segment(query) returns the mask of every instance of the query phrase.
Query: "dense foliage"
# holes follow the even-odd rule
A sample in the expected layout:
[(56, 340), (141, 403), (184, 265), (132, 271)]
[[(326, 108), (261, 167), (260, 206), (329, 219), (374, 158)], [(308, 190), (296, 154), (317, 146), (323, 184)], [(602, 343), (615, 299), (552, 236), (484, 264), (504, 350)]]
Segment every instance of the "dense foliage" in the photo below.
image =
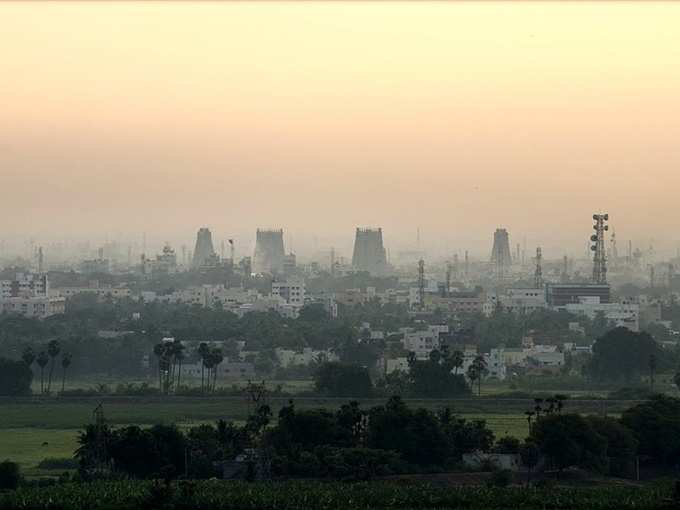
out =
[(664, 360), (666, 357), (657, 343), (649, 334), (644, 332), (640, 333), (634, 332), (626, 328), (620, 327), (608, 332), (596, 340), (593, 346), (593, 356), (588, 369), (589, 374), (597, 380), (622, 381), (629, 384), (639, 380), (641, 374), (647, 373), (659, 367), (654, 366), (655, 360)]
[(665, 396), (658, 395), (645, 402), (625, 411), (621, 419), (622, 423), (632, 431), (639, 444), (639, 452), (652, 458), (670, 465), (677, 465), (680, 461), (680, 400)]
[[(399, 397), (393, 397), (384, 405), (364, 410), (354, 401), (333, 412), (325, 409), (297, 410), (292, 402), (281, 408), (276, 425), (270, 425), (271, 412), (267, 405), (258, 406), (243, 426), (221, 421), (215, 426), (205, 424), (190, 429), (185, 433), (172, 426), (157, 425), (147, 429), (129, 426), (113, 430), (106, 426), (88, 425), (80, 435), (80, 448), (75, 452), (80, 461), (82, 476), (89, 477), (103, 468), (137, 478), (176, 477), (186, 472), (197, 478), (219, 475), (221, 461), (231, 461), (244, 454), (247, 462), (271, 472), (276, 476), (351, 477), (370, 477), (388, 473), (443, 469), (459, 462), (463, 453), (491, 448), (494, 436), (483, 421), (469, 422), (445, 410), (437, 414), (425, 409), (409, 409)], [(261, 465), (266, 456), (267, 466)]]
[(6, 358), (0, 357), (0, 396), (11, 396), (26, 395), (31, 393), (31, 386), (33, 375), (28, 365), (23, 361), (14, 361)]
[(355, 484), (307, 482), (264, 483), (216, 481), (182, 482), (166, 485), (156, 483), (135, 481), (101, 482), (84, 485), (72, 483), (41, 488), (23, 488), (0, 496), (0, 507), (6, 510), (38, 510), (56, 508), (63, 510), (107, 510), (113, 508), (150, 508), (208, 510), (306, 510), (310, 508), (325, 510), (341, 508), (348, 510), (372, 508), (411, 508), (415, 509), (464, 508), (472, 510), (517, 509), (536, 510), (548, 508), (585, 508), (593, 510), (621, 510), (642, 508), (653, 510), (669, 508), (667, 500), (671, 493), (668, 487), (629, 488), (619, 487), (588, 489), (541, 489), (466, 487), (453, 489), (420, 484), (368, 483)]
[(317, 392), (330, 396), (345, 397), (370, 397), (373, 391), (373, 387), (369, 373), (366, 368), (355, 365), (347, 365), (335, 362), (323, 363), (314, 374), (315, 386)]

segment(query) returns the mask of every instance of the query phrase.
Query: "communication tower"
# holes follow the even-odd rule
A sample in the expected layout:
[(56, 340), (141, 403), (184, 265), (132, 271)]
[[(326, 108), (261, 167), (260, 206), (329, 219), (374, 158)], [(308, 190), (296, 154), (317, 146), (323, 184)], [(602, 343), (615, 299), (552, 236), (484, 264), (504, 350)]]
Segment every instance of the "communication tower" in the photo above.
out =
[(606, 262), (605, 243), (604, 239), (605, 233), (609, 228), (606, 223), (609, 219), (608, 214), (604, 214), (594, 214), (593, 219), (595, 222), (593, 226), (595, 233), (590, 238), (592, 243), (590, 248), (593, 253), (593, 271), (592, 280), (594, 284), (607, 284), (606, 275), (607, 271)]
[(542, 251), (541, 247), (536, 247), (536, 263), (534, 279), (534, 286), (536, 289), (543, 288), (542, 266), (541, 267), (542, 257)]
[(424, 310), (425, 279), (424, 275), (425, 269), (425, 264), (423, 259), (420, 259), (418, 263), (418, 284), (419, 304), (420, 308)]

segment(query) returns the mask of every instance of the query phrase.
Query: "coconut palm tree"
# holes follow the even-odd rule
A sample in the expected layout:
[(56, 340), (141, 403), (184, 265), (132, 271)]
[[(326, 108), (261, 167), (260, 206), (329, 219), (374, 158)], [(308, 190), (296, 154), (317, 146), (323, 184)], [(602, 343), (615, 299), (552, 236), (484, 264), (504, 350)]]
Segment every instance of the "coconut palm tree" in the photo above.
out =
[(36, 356), (36, 362), (40, 368), (41, 372), (41, 393), (45, 393), (44, 378), (44, 370), (47, 365), (49, 361), (49, 357), (46, 352), (42, 351)]
[(153, 351), (158, 359), (158, 369), (159, 389), (162, 393), (164, 388), (163, 381), (164, 370), (166, 366), (166, 355), (167, 349), (164, 343), (160, 342), (154, 346)]
[(62, 371), (62, 388), (61, 392), (63, 393), (65, 389), (65, 381), (67, 368), (71, 365), (72, 359), (72, 355), (69, 353), (64, 353), (63, 352), (61, 361)]
[(464, 354), (460, 350), (456, 350), (452, 353), (451, 358), (451, 362), (454, 368), (454, 374), (458, 374), (459, 369), (462, 368), (464, 361)]
[(201, 342), (198, 347), (197, 352), (200, 358), (201, 366), (201, 392), (205, 391), (204, 390), (204, 371), (206, 367), (206, 358), (210, 350), (208, 344), (205, 342)]
[(218, 370), (218, 366), (223, 362), (224, 358), (223, 354), (221, 349), (216, 348), (211, 352), (213, 376), (212, 391), (215, 391), (216, 387), (217, 374)]
[(48, 379), (47, 389), (47, 393), (50, 393), (51, 389), (51, 384), (54, 367), (56, 358), (60, 352), (60, 346), (58, 340), (52, 340), (48, 343), (47, 352), (50, 358), (50, 367)]
[(28, 347), (23, 351), (22, 355), (22, 359), (26, 365), (30, 368), (34, 362), (36, 357), (34, 352), (32, 348)]
[(181, 379), (182, 363), (185, 358), (184, 351), (183, 353), (184, 347), (180, 342), (179, 346), (175, 352), (174, 356), (177, 366), (177, 381), (176, 390), (180, 388)]
[(481, 396), (481, 383), (482, 379), (487, 372), (487, 362), (481, 354), (475, 357), (467, 372), (468, 378), (474, 383), (476, 380), (478, 387), (478, 396)]
[(22, 353), (22, 359), (29, 367), (32, 365), (35, 360), (35, 354), (32, 348), (31, 347), (27, 347)]

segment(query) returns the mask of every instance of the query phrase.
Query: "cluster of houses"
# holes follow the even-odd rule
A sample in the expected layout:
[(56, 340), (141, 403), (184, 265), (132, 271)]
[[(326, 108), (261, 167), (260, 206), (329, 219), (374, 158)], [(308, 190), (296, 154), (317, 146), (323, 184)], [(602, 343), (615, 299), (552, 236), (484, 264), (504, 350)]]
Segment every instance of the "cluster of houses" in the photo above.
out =
[(391, 357), (386, 356), (381, 359), (380, 365), (386, 374), (398, 371), (409, 372), (408, 356), (411, 352), (419, 360), (427, 360), (433, 350), (440, 350), (446, 345), (450, 352), (457, 350), (462, 353), (462, 364), (457, 370), (462, 374), (466, 373), (477, 357), (482, 356), (486, 363), (487, 371), (485, 377), (503, 381), (516, 370), (538, 374), (559, 373), (565, 365), (565, 354), (570, 353), (590, 353), (590, 347), (579, 347), (572, 343), (566, 343), (562, 346), (535, 344), (532, 336), (525, 336), (520, 347), (513, 348), (505, 347), (494, 348), (485, 353), (479, 352), (477, 345), (452, 343), (448, 325), (431, 325), (419, 330), (408, 328), (401, 328), (397, 334), (389, 334), (389, 338), (398, 338), (402, 348), (403, 355)]

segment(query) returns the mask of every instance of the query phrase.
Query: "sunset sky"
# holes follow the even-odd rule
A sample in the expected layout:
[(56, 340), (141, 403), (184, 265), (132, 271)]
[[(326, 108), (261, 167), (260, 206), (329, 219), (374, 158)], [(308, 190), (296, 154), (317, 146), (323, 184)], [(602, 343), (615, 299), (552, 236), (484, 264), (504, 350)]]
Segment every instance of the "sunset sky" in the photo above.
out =
[(257, 226), (284, 227), (300, 251), (310, 247), (314, 236), (320, 245), (350, 245), (355, 226), (383, 226), (389, 243), (406, 247), (420, 226), (424, 243), (438, 249), (490, 238), (496, 226), (508, 227), (512, 235), (548, 245), (564, 240), (580, 253), (590, 232), (590, 215), (598, 210), (609, 212), (620, 239), (680, 238), (680, 3), (622, 2), (432, 2), (254, 2), (121, 2), (0, 2), (0, 237), (35, 236), (39, 238), (140, 236), (145, 231), (155, 239), (190, 243), (199, 226), (209, 226), (219, 237), (251, 235)]

